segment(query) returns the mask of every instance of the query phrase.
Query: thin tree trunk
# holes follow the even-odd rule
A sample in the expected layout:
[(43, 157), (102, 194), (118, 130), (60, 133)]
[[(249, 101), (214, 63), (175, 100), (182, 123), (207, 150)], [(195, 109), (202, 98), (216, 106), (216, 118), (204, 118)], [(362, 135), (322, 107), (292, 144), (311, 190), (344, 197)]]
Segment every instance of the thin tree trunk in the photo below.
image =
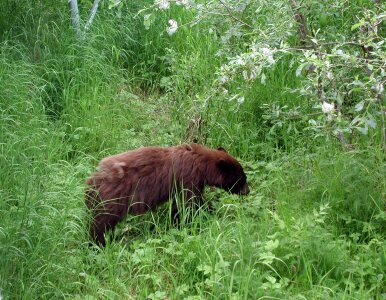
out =
[(88, 30), (90, 27), (96, 14), (100, 0), (95, 0), (92, 7), (90, 11), (89, 18), (85, 26), (85, 30)]
[(71, 17), (74, 28), (76, 32), (76, 34), (79, 39), (82, 37), (82, 33), (80, 27), (80, 19), (77, 0), (68, 0), (70, 10), (71, 14)]

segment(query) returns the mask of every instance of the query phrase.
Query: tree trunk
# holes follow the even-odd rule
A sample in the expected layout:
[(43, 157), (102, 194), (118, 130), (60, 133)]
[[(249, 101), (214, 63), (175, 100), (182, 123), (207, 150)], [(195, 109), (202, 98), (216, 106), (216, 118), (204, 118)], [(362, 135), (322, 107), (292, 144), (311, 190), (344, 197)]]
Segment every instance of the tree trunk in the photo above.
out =
[(76, 32), (76, 34), (79, 39), (82, 37), (82, 33), (80, 27), (80, 18), (79, 13), (77, 0), (68, 0), (70, 10), (71, 14), (71, 17), (74, 28)]

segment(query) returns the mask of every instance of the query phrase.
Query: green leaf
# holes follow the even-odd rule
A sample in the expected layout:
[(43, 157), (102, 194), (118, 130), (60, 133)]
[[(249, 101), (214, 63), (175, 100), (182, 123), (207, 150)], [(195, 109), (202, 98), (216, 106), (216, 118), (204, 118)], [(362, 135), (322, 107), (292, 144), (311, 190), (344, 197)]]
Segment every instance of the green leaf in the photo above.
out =
[(296, 71), (296, 77), (299, 77), (301, 74), (303, 69), (307, 64), (308, 63), (303, 63), (299, 65)]
[(269, 240), (264, 247), (267, 251), (271, 251), (275, 249), (279, 246), (279, 240), (273, 240), (275, 241)]
[(360, 111), (362, 110), (364, 106), (364, 102), (362, 101), (360, 102), (359, 103), (355, 105), (355, 111), (359, 112)]
[(356, 129), (363, 134), (366, 135), (368, 134), (368, 127), (366, 126), (364, 127), (357, 127)]
[(197, 268), (197, 270), (201, 271), (206, 275), (211, 274), (212, 272), (212, 267), (208, 265), (198, 265)]
[(376, 127), (376, 121), (373, 119), (368, 119), (366, 123), (372, 128), (375, 129)]
[(144, 21), (143, 21), (145, 29), (147, 30), (149, 29), (151, 24), (154, 22), (155, 18), (156, 17), (152, 14), (148, 14), (144, 15)]
[(364, 20), (360, 20), (360, 22), (353, 25), (352, 24), (351, 31), (352, 31), (364, 25), (365, 23), (365, 21)]

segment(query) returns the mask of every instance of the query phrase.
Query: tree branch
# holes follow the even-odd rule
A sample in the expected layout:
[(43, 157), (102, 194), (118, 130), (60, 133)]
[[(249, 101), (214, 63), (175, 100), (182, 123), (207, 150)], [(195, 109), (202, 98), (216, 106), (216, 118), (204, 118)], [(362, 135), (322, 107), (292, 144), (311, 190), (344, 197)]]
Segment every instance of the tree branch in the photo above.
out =
[(234, 16), (232, 10), (221, 0), (218, 1), (225, 7), (228, 12), (229, 17), (230, 17), (236, 21), (242, 24), (250, 29), (253, 29), (253, 26)]
[(94, 2), (92, 8), (91, 8), (88, 20), (85, 26), (85, 30), (88, 30), (90, 27), (96, 14), (100, 0), (94, 0)]
[(296, 1), (297, 0), (289, 0), (291, 8), (294, 14), (295, 19), (298, 25), (298, 31), (300, 36), (301, 42), (301, 44), (306, 44), (308, 33), (307, 24), (304, 15), (300, 12), (299, 7), (299, 6)]

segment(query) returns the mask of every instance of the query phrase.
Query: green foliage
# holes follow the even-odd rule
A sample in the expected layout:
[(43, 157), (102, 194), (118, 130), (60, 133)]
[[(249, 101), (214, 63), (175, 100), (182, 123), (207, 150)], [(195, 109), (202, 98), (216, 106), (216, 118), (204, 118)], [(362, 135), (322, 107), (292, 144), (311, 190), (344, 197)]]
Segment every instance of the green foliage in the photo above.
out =
[[(66, 3), (61, 6), (55, 1), (25, 1), (7, 0), (0, 3), (0, 292), (5, 299), (204, 299), (384, 299), (386, 270), (385, 158), (380, 133), (368, 123), (368, 136), (353, 134), (352, 147), (343, 151), (333, 136), (337, 120), (315, 110), (315, 86), (320, 78), (326, 96), (330, 97), (333, 90), (346, 93), (341, 112), (348, 118), (367, 112), (380, 122), (378, 93), (371, 85), (382, 76), (382, 70), (375, 65), (374, 77), (363, 75), (362, 68), (352, 68), (340, 53), (326, 46), (326, 57), (305, 57), (279, 47), (284, 35), (288, 46), (294, 48), (300, 42), (288, 1), (223, 1), (235, 9), (233, 18), (227, 17), (228, 10), (217, 2), (206, 2), (213, 18), (203, 18), (208, 10), (186, 9), (173, 3), (169, 10), (141, 10), (154, 1), (123, 1), (115, 6), (109, 1), (103, 1), (93, 24), (82, 42), (77, 41), (70, 23)], [(208, 212), (205, 205), (197, 210), (182, 209), (182, 224), (177, 228), (169, 218), (170, 205), (142, 216), (128, 216), (109, 237), (106, 247), (89, 246), (86, 227), (88, 218), (84, 205), (84, 181), (101, 158), (107, 155), (148, 145), (173, 145), (194, 140), (216, 147), (222, 146), (241, 160), (247, 173), (251, 194), (243, 198), (208, 188), (205, 195), (215, 208), (213, 213)], [(345, 1), (304, 1), (300, 9), (318, 42), (348, 35), (373, 42), (378, 38), (362, 31), (376, 16), (373, 0)], [(171, 35), (166, 33), (171, 18), (178, 22), (178, 31)], [(81, 13), (86, 14), (92, 1), (79, 1)], [(332, 86), (328, 73), (332, 65), (337, 84)], [(372, 58), (376, 60), (384, 55), (382, 43)], [(366, 84), (351, 86), (351, 78), (356, 76)], [(149, 28), (145, 29), (143, 15), (151, 14)], [(253, 34), (237, 20), (241, 20), (254, 28)], [(352, 56), (356, 46), (342, 49)], [(380, 25), (376, 36), (384, 36), (384, 28)], [(251, 48), (252, 43), (260, 43), (258, 49)], [(226, 75), (233, 80), (219, 82)], [(318, 66), (314, 71), (309, 66), (310, 62)], [(304, 91), (304, 83), (311, 87)]]

